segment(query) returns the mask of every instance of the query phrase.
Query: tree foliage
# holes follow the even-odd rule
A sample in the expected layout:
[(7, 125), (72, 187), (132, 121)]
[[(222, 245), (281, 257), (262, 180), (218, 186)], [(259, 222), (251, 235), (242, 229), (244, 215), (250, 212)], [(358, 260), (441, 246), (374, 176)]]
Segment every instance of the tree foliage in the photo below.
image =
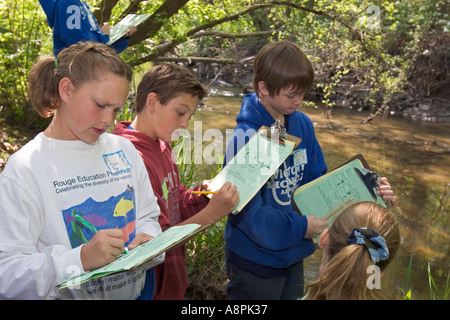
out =
[(8, 119), (13, 119), (20, 123), (29, 123), (34, 120), (29, 117), (29, 109), (27, 97), (27, 77), (30, 69), (37, 59), (40, 53), (48, 53), (51, 48), (51, 36), (50, 31), (47, 26), (45, 15), (39, 6), (39, 2), (29, 1), (1, 1), (0, 6), (0, 108), (0, 116)]
[[(146, 62), (171, 61), (201, 64), (203, 70), (212, 70), (210, 75), (213, 79), (220, 72), (233, 78), (236, 84), (246, 86), (239, 78), (240, 70), (251, 70), (252, 57), (265, 42), (288, 38), (298, 43), (310, 57), (316, 71), (316, 82), (311, 96), (330, 107), (336, 104), (359, 107), (368, 107), (379, 112), (387, 111), (394, 102), (395, 95), (408, 89), (409, 74), (413, 61), (425, 49), (423, 44), (428, 38), (438, 35), (447, 40), (450, 31), (449, 6), (446, 0), (396, 1), (380, 0), (351, 0), (335, 1), (313, 0), (274, 1), (260, 0), (151, 0), (86, 0), (100, 23), (107, 21), (114, 23), (121, 20), (127, 13), (147, 13), (151, 15), (138, 29), (131, 39), (129, 48), (121, 55), (131, 66), (136, 67)], [(46, 23), (46, 18), (37, 1), (25, 0), (17, 1), (7, 0), (0, 4), (1, 37), (0, 44), (2, 77), (0, 81), (0, 116), (29, 126), (36, 117), (27, 111), (26, 78), (28, 71), (39, 55), (51, 53), (51, 32)], [(444, 78), (448, 79), (448, 70)]]

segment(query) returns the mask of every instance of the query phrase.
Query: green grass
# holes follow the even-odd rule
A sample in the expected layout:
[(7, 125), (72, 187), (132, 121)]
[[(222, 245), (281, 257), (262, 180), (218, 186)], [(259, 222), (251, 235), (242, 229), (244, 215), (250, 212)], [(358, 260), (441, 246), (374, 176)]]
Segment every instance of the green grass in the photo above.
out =
[[(188, 273), (196, 270), (200, 277), (206, 277), (221, 282), (226, 279), (224, 267), (225, 262), (224, 245), (224, 240), (223, 235), (227, 218), (225, 217), (188, 242), (186, 246), (188, 267)], [(190, 153), (186, 152), (183, 148), (176, 148), (176, 146), (183, 143), (183, 137), (172, 143), (172, 147), (176, 152), (177, 164), (180, 176), (180, 182), (188, 187), (198, 186), (203, 179), (212, 179), (222, 169), (223, 156), (218, 156), (219, 158), (216, 165), (198, 164), (193, 164), (194, 153), (194, 149), (191, 145)]]
[[(450, 292), (450, 269), (448, 272), (444, 291), (445, 292), (441, 293), (436, 284), (432, 275), (431, 270), (431, 266), (430, 261), (428, 261), (427, 268), (427, 273), (430, 295), (430, 300), (448, 300)], [(407, 271), (406, 278), (406, 287), (407, 292), (400, 288), (402, 294), (403, 300), (412, 300), (412, 289), (410, 283), (410, 278), (411, 274), (413, 257), (411, 256)]]

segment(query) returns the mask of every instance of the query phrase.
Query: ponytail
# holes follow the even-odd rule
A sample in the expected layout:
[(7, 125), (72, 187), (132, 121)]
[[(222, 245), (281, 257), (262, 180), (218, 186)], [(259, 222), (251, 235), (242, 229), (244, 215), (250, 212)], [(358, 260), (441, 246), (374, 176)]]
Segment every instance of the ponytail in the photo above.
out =
[(367, 273), (367, 268), (372, 264), (368, 253), (362, 245), (350, 245), (345, 247), (330, 260), (320, 276), (318, 281), (308, 287), (308, 299), (321, 300), (363, 300), (371, 298), (371, 292), (366, 285)]
[(375, 298), (375, 291), (367, 287), (368, 268), (375, 263), (383, 271), (396, 254), (400, 243), (400, 236), (398, 223), (393, 213), (381, 206), (371, 202), (361, 202), (352, 205), (344, 210), (336, 219), (330, 229), (328, 243), (324, 251), (319, 279), (307, 287), (307, 299), (358, 299), (358, 300)]
[(28, 81), (28, 96), (33, 107), (37, 111), (39, 115), (45, 118), (49, 117), (52, 113), (52, 110), (57, 108), (59, 105), (59, 97), (58, 88), (59, 80), (56, 75), (56, 60), (52, 57), (43, 57), (33, 66), (29, 74)]
[(126, 79), (131, 83), (132, 77), (132, 71), (128, 65), (124, 63), (115, 51), (107, 46), (100, 43), (92, 42), (80, 42), (61, 51), (56, 59), (52, 57), (45, 57), (41, 59), (34, 65), (29, 74), (28, 93), (30, 101), (34, 109), (43, 117), (48, 117), (60, 106), (59, 87), (59, 81), (63, 78), (68, 77), (76, 88), (86, 82), (97, 80), (102, 73), (111, 72)]

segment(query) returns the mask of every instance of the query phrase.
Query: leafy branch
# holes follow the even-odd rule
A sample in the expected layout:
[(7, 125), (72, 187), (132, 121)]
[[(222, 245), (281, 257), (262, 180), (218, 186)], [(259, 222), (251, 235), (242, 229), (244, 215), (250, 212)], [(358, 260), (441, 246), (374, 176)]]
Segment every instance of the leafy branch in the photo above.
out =
[[(253, 4), (242, 10), (222, 18), (210, 21), (204, 24), (189, 30), (186, 34), (161, 45), (155, 46), (150, 54), (137, 60), (130, 62), (131, 66), (135, 66), (150, 61), (154, 60), (172, 50), (180, 44), (192, 39), (208, 36), (213, 37), (232, 38), (255, 37), (263, 35), (275, 34), (277, 30), (250, 33), (238, 34), (223, 33), (215, 31), (206, 31), (224, 23), (234, 21), (249, 13), (278, 6), (290, 7), (298, 10), (327, 18), (338, 23), (348, 30), (357, 40), (360, 43), (363, 50), (376, 58), (384, 66), (388, 65), (384, 58), (378, 52), (367, 45), (365, 39), (365, 32), (351, 25), (339, 17), (326, 12), (322, 10), (318, 10), (293, 3), (289, 1), (272, 1), (265, 3)], [(166, 20), (178, 11), (188, 1), (184, 0), (168, 0), (163, 3), (143, 24), (139, 26), (136, 33), (130, 40), (130, 46), (134, 45), (152, 37), (160, 30)], [(129, 7), (125, 10), (124, 14), (132, 11), (136, 12), (139, 4), (143, 0), (137, 0), (131, 2)], [(103, 0), (103, 2), (114, 2), (117, 0)]]

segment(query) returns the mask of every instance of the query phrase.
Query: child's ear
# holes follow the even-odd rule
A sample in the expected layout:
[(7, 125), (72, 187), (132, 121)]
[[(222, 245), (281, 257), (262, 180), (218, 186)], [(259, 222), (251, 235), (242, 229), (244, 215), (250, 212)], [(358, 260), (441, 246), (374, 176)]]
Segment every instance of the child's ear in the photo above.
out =
[(150, 92), (147, 96), (146, 103), (146, 107), (151, 113), (155, 112), (156, 108), (156, 104), (159, 102), (157, 94), (153, 92)]
[(71, 95), (71, 91), (73, 87), (73, 84), (69, 78), (65, 77), (59, 81), (58, 88), (60, 99), (65, 103), (67, 103)]
[(258, 90), (261, 95), (267, 96), (269, 95), (269, 91), (265, 82), (263, 81), (259, 81), (258, 84)]

